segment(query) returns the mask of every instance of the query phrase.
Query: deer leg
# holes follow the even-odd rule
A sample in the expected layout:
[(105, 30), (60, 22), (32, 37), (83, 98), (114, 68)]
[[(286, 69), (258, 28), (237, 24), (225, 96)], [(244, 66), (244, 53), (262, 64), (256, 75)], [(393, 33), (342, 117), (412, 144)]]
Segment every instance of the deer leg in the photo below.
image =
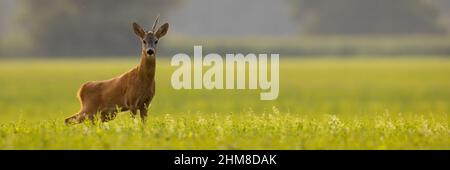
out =
[(101, 121), (103, 122), (107, 122), (112, 120), (115, 119), (116, 115), (116, 112), (112, 111), (114, 112), (101, 112)]
[(139, 110), (140, 110), (140, 116), (143, 123), (145, 123), (147, 116), (147, 114), (148, 110), (146, 105), (142, 106)]
[(83, 119), (86, 119), (86, 116), (92, 124), (95, 124), (96, 118), (96, 114), (99, 112), (93, 111), (89, 112), (86, 112), (85, 118)]
[(78, 113), (70, 117), (65, 119), (65, 124), (67, 125), (71, 125), (78, 124), (84, 121), (86, 116), (87, 115), (83, 112), (79, 112), (81, 113)]
[(84, 112), (80, 114), (78, 118), (77, 116), (77, 123), (81, 123), (85, 121), (86, 117), (87, 114)]
[(77, 120), (80, 114), (81, 113), (77, 113), (65, 119), (65, 123), (66, 125), (70, 125), (77, 124), (78, 122)]
[(130, 113), (132, 118), (135, 119), (137, 114), (137, 109), (135, 107), (131, 107), (130, 109)]

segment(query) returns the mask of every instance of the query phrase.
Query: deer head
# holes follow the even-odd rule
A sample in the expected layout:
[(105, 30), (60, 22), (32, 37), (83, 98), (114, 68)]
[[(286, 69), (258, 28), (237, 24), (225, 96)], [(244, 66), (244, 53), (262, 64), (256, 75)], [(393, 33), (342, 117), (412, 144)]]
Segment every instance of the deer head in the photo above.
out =
[(140, 38), (142, 45), (142, 53), (147, 55), (147, 57), (150, 56), (154, 56), (156, 53), (156, 49), (158, 42), (158, 40), (166, 34), (168, 30), (169, 24), (165, 23), (162, 25), (157, 29), (156, 28), (158, 22), (159, 16), (158, 16), (155, 21), (153, 25), (152, 30), (148, 31), (144, 31), (141, 26), (134, 22), (133, 25), (133, 29), (135, 34)]

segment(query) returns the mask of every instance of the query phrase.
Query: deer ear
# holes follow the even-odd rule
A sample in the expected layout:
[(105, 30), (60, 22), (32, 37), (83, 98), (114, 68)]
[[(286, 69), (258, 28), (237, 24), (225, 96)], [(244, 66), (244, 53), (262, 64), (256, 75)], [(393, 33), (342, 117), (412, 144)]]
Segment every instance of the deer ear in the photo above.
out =
[(168, 32), (169, 24), (167, 23), (165, 23), (159, 27), (155, 34), (158, 39), (164, 36)]
[(144, 38), (145, 34), (145, 32), (137, 23), (133, 22), (132, 26), (133, 24), (133, 28), (134, 32), (138, 37), (143, 38)]

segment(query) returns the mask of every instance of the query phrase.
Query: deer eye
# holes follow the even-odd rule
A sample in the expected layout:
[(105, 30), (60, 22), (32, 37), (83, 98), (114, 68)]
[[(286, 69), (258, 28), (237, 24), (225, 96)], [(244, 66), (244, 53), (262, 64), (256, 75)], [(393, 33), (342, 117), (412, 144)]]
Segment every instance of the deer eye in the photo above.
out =
[(158, 42), (158, 40), (156, 40), (155, 43), (156, 45)]
[(143, 42), (145, 45), (147, 43), (144, 39)]

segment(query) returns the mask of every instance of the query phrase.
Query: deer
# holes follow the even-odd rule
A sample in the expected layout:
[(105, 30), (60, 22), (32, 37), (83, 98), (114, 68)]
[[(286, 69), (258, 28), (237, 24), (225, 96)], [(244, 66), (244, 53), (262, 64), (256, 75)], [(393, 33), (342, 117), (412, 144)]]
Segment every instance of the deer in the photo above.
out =
[(94, 123), (99, 116), (101, 123), (113, 120), (116, 116), (118, 112), (130, 111), (133, 120), (139, 111), (142, 122), (145, 123), (147, 116), (148, 108), (155, 94), (155, 77), (156, 57), (158, 40), (167, 34), (169, 26), (170, 25), (166, 22), (157, 29), (156, 28), (160, 16), (157, 16), (150, 31), (145, 31), (140, 25), (135, 22), (132, 23), (133, 30), (141, 42), (141, 49), (140, 62), (137, 66), (126, 72), (112, 79), (100, 81), (92, 81), (82, 84), (77, 93), (77, 96), (81, 106), (79, 112), (65, 119), (65, 124), (70, 125), (81, 123), (88, 119)]

